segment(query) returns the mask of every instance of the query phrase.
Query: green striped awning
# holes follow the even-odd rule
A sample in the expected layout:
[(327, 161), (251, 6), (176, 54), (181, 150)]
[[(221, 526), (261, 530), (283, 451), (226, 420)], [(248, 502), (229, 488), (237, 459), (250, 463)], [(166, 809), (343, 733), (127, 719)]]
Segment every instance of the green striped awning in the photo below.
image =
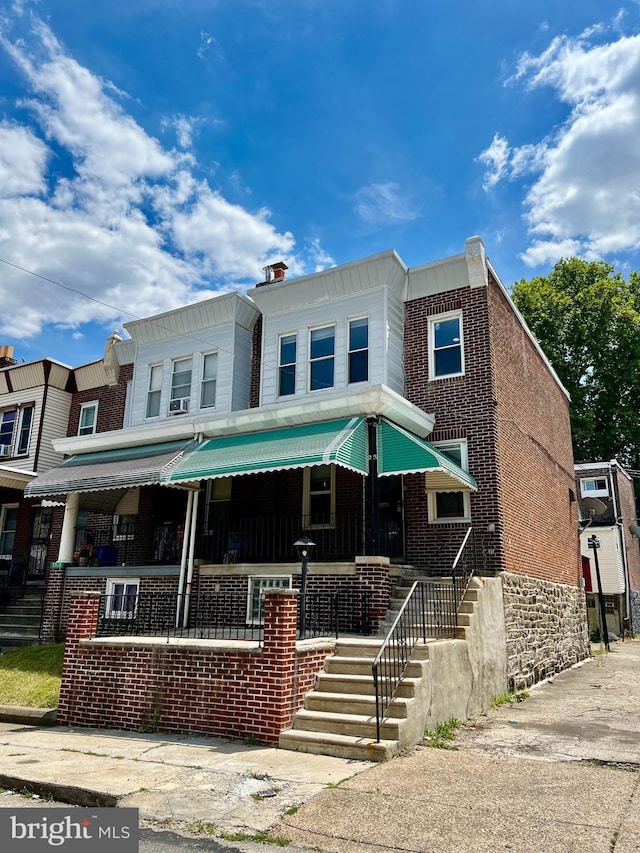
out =
[(229, 476), (260, 473), (313, 466), (332, 463), (363, 474), (368, 474), (368, 458), (367, 425), (363, 417), (337, 420), (208, 439), (187, 454), (162, 477), (165, 484), (183, 483)]
[(26, 497), (51, 497), (64, 496), (71, 492), (86, 492), (127, 489), (132, 487), (159, 484), (162, 472), (173, 464), (182, 454), (191, 442), (182, 440), (145, 446), (133, 447), (74, 455), (37, 477), (25, 489)]
[(384, 476), (413, 473), (425, 473), (427, 477), (427, 488), (431, 490), (444, 491), (477, 490), (477, 485), (473, 477), (458, 466), (444, 454), (425, 441), (391, 422), (381, 419), (377, 427), (378, 476)]

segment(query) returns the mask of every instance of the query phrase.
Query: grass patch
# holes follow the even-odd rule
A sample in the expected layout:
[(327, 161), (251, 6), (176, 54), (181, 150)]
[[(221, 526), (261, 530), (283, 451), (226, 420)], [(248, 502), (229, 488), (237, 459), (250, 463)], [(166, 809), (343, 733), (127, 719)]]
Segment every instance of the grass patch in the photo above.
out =
[(491, 706), (493, 708), (498, 708), (506, 704), (513, 705), (525, 701), (529, 696), (529, 692), (525, 690), (516, 691), (502, 694), (493, 699)]
[(462, 725), (459, 720), (452, 718), (448, 722), (438, 725), (435, 731), (426, 730), (424, 734), (423, 744), (432, 748), (451, 749), (455, 748), (452, 742), (455, 735), (456, 729)]
[(279, 836), (271, 836), (266, 830), (254, 833), (236, 832), (235, 833), (221, 832), (219, 837), (225, 840), (235, 842), (250, 842), (266, 844), (272, 844), (281, 847), (287, 847), (291, 842), (289, 840)]
[(194, 834), (210, 836), (216, 836), (216, 828), (214, 824), (202, 820), (198, 820), (191, 823), (187, 824), (186, 829)]
[(58, 704), (64, 648), (63, 644), (26, 647), (5, 652), (0, 658), (0, 704), (39, 708), (56, 708)]

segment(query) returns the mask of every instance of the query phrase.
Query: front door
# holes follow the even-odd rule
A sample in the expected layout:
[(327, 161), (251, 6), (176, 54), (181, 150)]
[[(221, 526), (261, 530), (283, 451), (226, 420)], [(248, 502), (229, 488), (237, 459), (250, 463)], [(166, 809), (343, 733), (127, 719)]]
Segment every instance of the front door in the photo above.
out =
[(32, 585), (44, 585), (51, 524), (51, 509), (38, 507), (34, 509), (29, 558), (26, 579), (26, 583)]

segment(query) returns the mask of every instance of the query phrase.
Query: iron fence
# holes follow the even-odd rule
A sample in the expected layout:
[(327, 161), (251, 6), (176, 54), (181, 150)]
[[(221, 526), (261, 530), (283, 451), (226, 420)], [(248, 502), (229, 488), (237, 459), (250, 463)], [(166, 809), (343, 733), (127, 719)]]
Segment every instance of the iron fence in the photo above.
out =
[[(247, 594), (238, 593), (200, 593), (179, 595), (175, 593), (141, 593), (131, 594), (123, 593), (101, 595), (96, 636), (135, 636), (142, 637), (153, 636), (204, 639), (225, 639), (263, 642), (264, 596), (248, 604)], [(300, 625), (300, 607), (305, 607), (304, 636), (299, 630), (298, 637), (302, 639), (338, 636), (342, 633), (368, 633), (369, 619), (369, 592), (364, 589), (352, 591), (308, 594), (298, 600), (298, 625)]]

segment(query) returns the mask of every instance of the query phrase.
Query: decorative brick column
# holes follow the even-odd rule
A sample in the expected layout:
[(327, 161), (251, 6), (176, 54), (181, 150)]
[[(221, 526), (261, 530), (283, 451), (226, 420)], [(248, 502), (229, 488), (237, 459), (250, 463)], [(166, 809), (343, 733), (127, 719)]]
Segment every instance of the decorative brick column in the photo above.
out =
[(99, 613), (100, 593), (78, 593), (71, 596), (62, 673), (61, 687), (57, 717), (57, 723), (65, 725), (72, 715), (72, 710), (75, 706), (78, 693), (82, 691), (82, 658), (80, 652), (80, 642), (94, 637), (97, 630)]
[(295, 699), (296, 649), (298, 598), (299, 594), (297, 590), (268, 590), (265, 594), (263, 652), (263, 672), (264, 710), (267, 720), (267, 726), (274, 737), (265, 739), (277, 742), (279, 733), (289, 725), (297, 708)]
[(67, 564), (60, 562), (52, 562), (46, 572), (45, 589), (40, 637), (43, 643), (56, 643), (62, 640), (60, 633), (61, 614), (65, 580), (65, 568)]
[(367, 587), (370, 593), (369, 614), (370, 629), (372, 634), (376, 634), (388, 611), (392, 586), (390, 574), (390, 558), (379, 556), (356, 556), (356, 576), (360, 587)]

